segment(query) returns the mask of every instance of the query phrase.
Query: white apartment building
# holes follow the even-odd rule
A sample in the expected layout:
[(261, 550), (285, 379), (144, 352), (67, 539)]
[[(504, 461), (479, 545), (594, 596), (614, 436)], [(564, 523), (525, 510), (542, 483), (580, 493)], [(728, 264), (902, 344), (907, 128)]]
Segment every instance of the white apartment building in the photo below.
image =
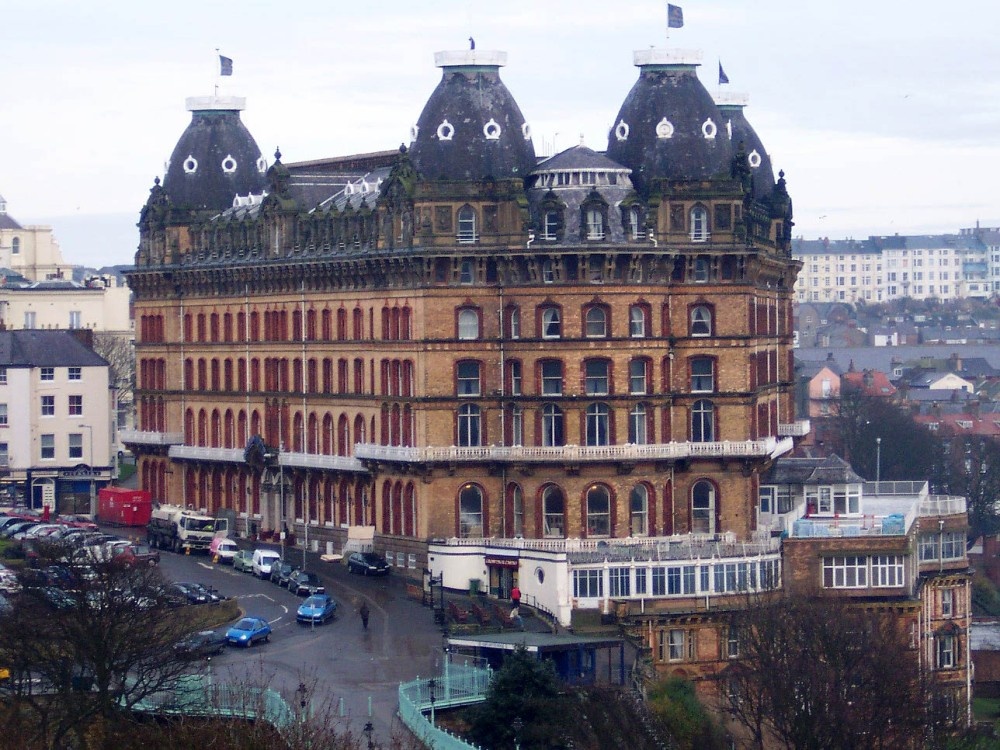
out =
[(32, 281), (37, 281), (60, 277), (68, 272), (68, 266), (63, 260), (60, 248), (53, 236), (51, 227), (38, 225), (22, 225), (7, 213), (7, 204), (4, 198), (0, 195), (0, 267), (9, 269)]
[(994, 251), (983, 241), (993, 230), (977, 229), (949, 235), (873, 236), (865, 240), (793, 240), (793, 256), (804, 264), (794, 287), (797, 302), (878, 302), (901, 298), (952, 300), (962, 298), (986, 298), (1000, 291), (1000, 233), (994, 232)]
[(90, 329), (96, 332), (109, 332), (133, 338), (133, 328), (130, 316), (130, 291), (127, 286), (119, 285), (115, 276), (93, 277), (84, 283), (62, 279), (47, 280), (0, 287), (0, 327), (6, 330), (19, 329)]
[(109, 365), (83, 342), (88, 332), (22, 330), (0, 332), (0, 497), (6, 502), (16, 501), (35, 508), (49, 507), (55, 513), (91, 513), (97, 489), (109, 482), (112, 476), (111, 443), (113, 431), (113, 400), (109, 385)]

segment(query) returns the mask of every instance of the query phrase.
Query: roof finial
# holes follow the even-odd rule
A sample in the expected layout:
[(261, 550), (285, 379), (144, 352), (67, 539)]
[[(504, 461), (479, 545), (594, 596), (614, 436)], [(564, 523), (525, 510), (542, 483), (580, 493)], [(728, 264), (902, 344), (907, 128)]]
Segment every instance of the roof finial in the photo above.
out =
[(275, 160), (280, 162), (281, 157), (281, 153), (279, 148), (276, 147), (275, 154), (274, 152)]
[(475, 42), (474, 38), (470, 36), (468, 40), (470, 44), (470, 50), (475, 50)]

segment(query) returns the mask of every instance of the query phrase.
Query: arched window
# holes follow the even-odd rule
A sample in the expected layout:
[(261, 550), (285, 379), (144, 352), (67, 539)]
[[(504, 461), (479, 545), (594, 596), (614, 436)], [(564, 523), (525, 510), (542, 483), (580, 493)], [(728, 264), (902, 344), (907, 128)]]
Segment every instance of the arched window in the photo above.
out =
[(704, 480), (699, 480), (692, 489), (691, 498), (691, 529), (692, 533), (715, 534), (715, 516), (716, 500), (715, 489), (711, 482)]
[(601, 485), (595, 485), (588, 490), (586, 498), (587, 516), (587, 537), (593, 537), (610, 536), (611, 531), (610, 512), (610, 494), (607, 488)]
[(481, 414), (479, 406), (472, 404), (463, 404), (458, 411), (458, 427), (457, 434), (458, 446), (463, 447), (471, 447), (481, 445)]
[(524, 537), (524, 512), (523, 491), (519, 485), (513, 485), (511, 493), (512, 505), (513, 537)]
[(560, 446), (564, 445), (564, 434), (563, 411), (556, 405), (552, 403), (543, 405), (542, 412), (542, 445), (549, 447)]
[(647, 336), (648, 325), (647, 321), (649, 316), (648, 308), (641, 305), (632, 305), (629, 309), (629, 335), (633, 338), (643, 338)]
[(715, 440), (714, 431), (714, 406), (711, 400), (701, 399), (693, 403), (691, 415), (691, 440), (694, 442), (712, 442)]
[(521, 335), (521, 316), (519, 307), (510, 306), (507, 311), (507, 334), (510, 339), (519, 339)]
[(555, 486), (547, 486), (543, 492), (542, 503), (543, 507), (543, 536), (548, 537), (563, 538), (565, 534), (565, 503), (563, 494), (561, 489)]
[(648, 430), (648, 411), (645, 404), (639, 403), (632, 407), (629, 413), (629, 438), (628, 443), (636, 445), (640, 445), (647, 444), (650, 430)]
[(640, 230), (640, 213), (638, 207), (633, 206), (628, 209), (627, 218), (628, 231), (630, 239), (634, 241), (642, 238), (642, 234)]
[(610, 444), (610, 427), (609, 406), (604, 403), (596, 403), (587, 407), (586, 414), (586, 425), (585, 446), (605, 446)]
[(484, 504), (482, 491), (477, 485), (467, 484), (460, 489), (459, 500), (459, 524), (458, 535), (462, 538), (479, 538), (483, 536)]
[(20, 254), (20, 237), (12, 237), (12, 254), (16, 255)]
[(709, 393), (714, 392), (715, 388), (714, 373), (714, 360), (709, 357), (697, 357), (690, 360), (691, 393)]
[(469, 308), (462, 308), (458, 314), (458, 338), (462, 340), (474, 340), (479, 338), (480, 332), (480, 327), (479, 314), (477, 310)]
[(541, 310), (542, 338), (558, 338), (561, 336), (561, 318), (559, 308), (553, 307), (546, 307)]
[(690, 239), (695, 242), (703, 242), (709, 240), (708, 212), (704, 207), (696, 206), (690, 211)]
[(457, 239), (460, 244), (471, 244), (476, 242), (477, 238), (477, 219), (475, 210), (470, 205), (465, 205), (459, 209), (457, 216), (457, 222), (458, 232)]
[(639, 484), (632, 488), (630, 495), (630, 527), (629, 531), (632, 536), (646, 536), (648, 533), (648, 522), (649, 502), (648, 489), (645, 485)]
[(707, 305), (697, 305), (691, 309), (690, 318), (690, 335), (693, 337), (703, 337), (710, 336), (712, 332), (712, 311)]
[(608, 336), (607, 313), (603, 307), (597, 306), (593, 306), (587, 309), (585, 316), (585, 335), (589, 338), (593, 338), (598, 337), (602, 338)]

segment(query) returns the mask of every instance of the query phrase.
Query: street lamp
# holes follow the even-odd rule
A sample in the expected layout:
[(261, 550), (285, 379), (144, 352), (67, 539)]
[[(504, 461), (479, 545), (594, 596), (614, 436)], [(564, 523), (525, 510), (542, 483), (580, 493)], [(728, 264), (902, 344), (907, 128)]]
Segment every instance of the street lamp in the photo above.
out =
[(96, 517), (96, 488), (94, 474), (93, 434), (93, 426), (88, 424), (81, 424), (77, 427), (89, 430), (89, 446), (88, 463), (90, 467), (90, 515), (92, 519)]
[[(880, 475), (881, 453), (881, 437), (876, 437), (876, 484), (880, 483)], [(876, 492), (878, 492), (878, 488), (876, 486)]]
[(520, 750), (520, 735), (523, 728), (524, 724), (520, 716), (516, 716), (511, 725), (514, 731), (514, 736), (515, 750)]
[(435, 706), (436, 696), (435, 694), (436, 682), (433, 678), (428, 681), (429, 694), (431, 706), (431, 721), (432, 727), (435, 723)]

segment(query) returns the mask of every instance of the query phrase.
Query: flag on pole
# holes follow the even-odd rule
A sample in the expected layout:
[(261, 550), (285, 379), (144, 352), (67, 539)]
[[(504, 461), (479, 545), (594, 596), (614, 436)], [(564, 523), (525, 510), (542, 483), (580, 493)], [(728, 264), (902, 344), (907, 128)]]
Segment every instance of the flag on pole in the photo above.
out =
[(720, 60), (719, 64), (718, 79), (719, 84), (728, 84), (729, 82), (728, 76), (725, 73)]
[(233, 59), (220, 55), (219, 54), (220, 68), (220, 76), (232, 76), (233, 72)]
[(680, 28), (684, 26), (683, 15), (683, 11), (681, 7), (672, 4), (668, 4), (668, 28)]

